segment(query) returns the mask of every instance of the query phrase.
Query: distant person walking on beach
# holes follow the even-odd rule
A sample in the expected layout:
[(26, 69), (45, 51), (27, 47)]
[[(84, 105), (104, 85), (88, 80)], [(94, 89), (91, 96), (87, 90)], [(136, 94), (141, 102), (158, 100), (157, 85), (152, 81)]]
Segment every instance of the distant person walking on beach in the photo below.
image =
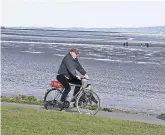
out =
[(128, 46), (128, 42), (123, 42), (125, 43), (122, 45), (127, 47)]
[(126, 46), (128, 46), (128, 42), (126, 42)]
[[(76, 72), (77, 71), (82, 74), (85, 78), (89, 79), (89, 78), (86, 72), (79, 62), (77, 56), (78, 58), (78, 53), (77, 49), (73, 48), (71, 49), (70, 50), (68, 54), (66, 54), (66, 55), (63, 59), (60, 66), (58, 71), (57, 80), (63, 85), (65, 89), (62, 94), (60, 102), (60, 110), (63, 110), (64, 108), (64, 103), (69, 92), (70, 92), (71, 88), (69, 84), (70, 83), (80, 85), (82, 85), (81, 78)], [(80, 86), (76, 86), (74, 91), (73, 96), (77, 94), (79, 92), (80, 88)]]
[(149, 43), (146, 43), (146, 47), (149, 47)]

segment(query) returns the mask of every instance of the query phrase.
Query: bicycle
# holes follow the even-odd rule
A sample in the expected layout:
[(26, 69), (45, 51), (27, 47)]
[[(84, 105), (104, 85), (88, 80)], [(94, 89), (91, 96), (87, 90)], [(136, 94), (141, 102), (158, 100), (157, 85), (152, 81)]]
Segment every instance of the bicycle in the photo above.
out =
[[(87, 79), (83, 78), (81, 78), (82, 84), (80, 89), (78, 93), (74, 96), (73, 95), (70, 101), (66, 100), (64, 103), (64, 108), (69, 108), (72, 101), (76, 101), (75, 102), (74, 104), (77, 110), (80, 114), (87, 114), (94, 115), (99, 111), (100, 105), (100, 100), (98, 95), (94, 92), (92, 90), (91, 84), (88, 84), (88, 83)], [(51, 88), (46, 91), (44, 98), (44, 105), (45, 109), (51, 109), (52, 107), (55, 108), (59, 108), (59, 102), (62, 94), (64, 90), (64, 88), (61, 83), (57, 81), (51, 81)], [(73, 86), (79, 86), (81, 85), (70, 84), (71, 88)], [(53, 82), (57, 85), (55, 87), (53, 84)], [(85, 79), (86, 81), (83, 80)]]

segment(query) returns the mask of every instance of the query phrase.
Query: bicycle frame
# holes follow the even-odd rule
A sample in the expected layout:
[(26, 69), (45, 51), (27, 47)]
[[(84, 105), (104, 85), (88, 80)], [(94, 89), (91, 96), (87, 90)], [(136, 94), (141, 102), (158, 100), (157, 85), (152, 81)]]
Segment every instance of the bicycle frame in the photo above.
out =
[[(79, 91), (74, 97), (73, 95), (70, 101), (69, 101), (70, 103), (73, 99), (77, 99), (76, 98), (82, 91), (83, 93), (85, 89), (84, 88), (84, 81), (83, 83), (84, 77), (82, 80), (81, 78), (82, 84), (83, 85), (70, 84), (69, 84), (71, 87), (76, 86), (81, 86)], [(62, 91), (63, 93), (64, 88), (64, 86)], [(86, 78), (86, 80), (87, 80), (87, 79)]]

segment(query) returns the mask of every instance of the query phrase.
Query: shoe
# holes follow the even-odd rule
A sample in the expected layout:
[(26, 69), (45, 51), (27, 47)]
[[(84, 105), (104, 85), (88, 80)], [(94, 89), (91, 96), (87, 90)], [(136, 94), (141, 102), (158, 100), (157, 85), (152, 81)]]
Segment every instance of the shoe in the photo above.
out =
[(94, 99), (91, 100), (96, 104), (98, 104), (98, 101)]
[(60, 101), (59, 101), (58, 105), (60, 109), (59, 111), (62, 111), (64, 108), (64, 102)]
[(92, 94), (91, 100), (95, 103), (98, 104), (98, 102)]
[(45, 100), (44, 104), (44, 108), (47, 109), (49, 108), (47, 108), (48, 104)]

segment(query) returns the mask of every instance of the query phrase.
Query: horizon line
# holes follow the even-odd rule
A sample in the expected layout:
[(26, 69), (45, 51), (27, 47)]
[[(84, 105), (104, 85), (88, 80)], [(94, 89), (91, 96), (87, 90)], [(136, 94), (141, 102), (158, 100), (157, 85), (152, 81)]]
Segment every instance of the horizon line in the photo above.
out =
[(147, 26), (133, 27), (73, 27), (75, 26), (71, 27), (62, 27), (48, 26), (34, 26), (36, 25), (32, 26), (3, 26), (5, 25), (1, 26), (2, 29), (4, 27), (9, 28), (20, 28), (18, 27), (27, 28), (50, 28), (65, 29), (119, 29), (117, 28), (122, 29), (132, 29), (145, 28), (160, 27), (165, 27), (165, 25), (159, 25)]

